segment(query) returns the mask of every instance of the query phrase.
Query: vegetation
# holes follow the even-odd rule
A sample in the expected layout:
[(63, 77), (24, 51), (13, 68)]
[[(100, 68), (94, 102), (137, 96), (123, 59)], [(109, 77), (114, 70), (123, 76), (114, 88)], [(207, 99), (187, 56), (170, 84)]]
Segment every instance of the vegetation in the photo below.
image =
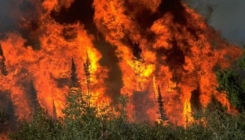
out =
[[(238, 140), (245, 139), (245, 128), (244, 115), (241, 114), (236, 116), (229, 115), (222, 109), (217, 101), (204, 111), (196, 112), (197, 119), (198, 121), (189, 125), (185, 128), (168, 123), (164, 124), (158, 123), (153, 124), (132, 122), (127, 121), (125, 108), (127, 101), (127, 96), (120, 97), (120, 106), (116, 109), (120, 115), (115, 115), (111, 111), (111, 107), (106, 107), (99, 110), (95, 107), (91, 107), (88, 102), (89, 98), (90, 97), (82, 96), (81, 91), (73, 88), (67, 96), (67, 105), (63, 112), (66, 117), (55, 120), (47, 115), (44, 110), (40, 109), (31, 121), (22, 123), (19, 127), (18, 131), (14, 132), (9, 135), (10, 140), (53, 140), (126, 140), (170, 140), (198, 140), (196, 139), (204, 140), (231, 140), (229, 139)], [(214, 112), (213, 109), (217, 109)]]
[[(211, 102), (206, 109), (194, 111), (193, 115), (196, 121), (184, 127), (174, 125), (166, 121), (163, 107), (163, 103), (160, 91), (158, 93), (159, 114), (161, 119), (160, 123), (150, 124), (146, 122), (142, 123), (128, 121), (127, 116), (126, 107), (128, 100), (127, 96), (121, 96), (117, 105), (100, 108), (94, 107), (90, 105), (90, 98), (89, 94), (85, 94), (80, 91), (74, 62), (72, 59), (72, 81), (70, 91), (67, 96), (67, 104), (63, 111), (64, 115), (64, 118), (50, 117), (47, 115), (43, 109), (38, 106), (38, 110), (30, 121), (22, 122), (19, 126), (17, 130), (9, 134), (9, 139), (12, 140), (69, 140), (145, 140), (232, 140), (240, 140), (245, 139), (245, 88), (245, 81), (241, 75), (244, 70), (245, 72), (245, 55), (244, 53), (238, 64), (242, 70), (237, 72), (230, 69), (221, 70), (217, 72), (218, 85), (217, 90), (224, 92), (235, 107), (239, 109), (240, 113), (235, 115), (229, 114), (215, 98), (212, 98)], [(0, 122), (1, 124), (7, 121), (8, 116), (4, 112), (0, 112)], [(57, 114), (56, 113), (54, 104), (54, 109), (53, 114)]]
[[(217, 90), (222, 91), (226, 93), (228, 98), (233, 105), (242, 112), (244, 112), (245, 110), (245, 80), (244, 76), (245, 72), (245, 52), (241, 58), (240, 58), (238, 62), (239, 70), (234, 71), (236, 70), (229, 69), (221, 70), (217, 72), (217, 77), (219, 85), (219, 86), (217, 89)], [(245, 46), (244, 47), (245, 49)]]

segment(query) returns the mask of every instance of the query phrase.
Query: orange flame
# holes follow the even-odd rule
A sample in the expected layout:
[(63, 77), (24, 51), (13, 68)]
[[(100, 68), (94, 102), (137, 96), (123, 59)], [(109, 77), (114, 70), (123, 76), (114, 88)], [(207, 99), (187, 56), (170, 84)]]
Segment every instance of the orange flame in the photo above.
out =
[[(94, 43), (101, 39), (98, 34), (102, 34), (106, 42), (115, 47), (115, 55), (118, 60), (117, 65), (122, 74), (117, 77), (121, 79), (123, 86), (119, 87), (121, 94), (125, 94), (129, 95), (130, 101), (128, 107), (129, 118), (134, 119), (155, 121), (158, 115), (156, 110), (157, 106), (154, 94), (157, 85), (159, 85), (164, 103), (164, 110), (170, 122), (180, 125), (185, 125), (190, 122), (194, 121), (191, 115), (193, 104), (191, 99), (198, 94), (196, 99), (204, 108), (210, 103), (210, 98), (213, 94), (224, 106), (227, 106), (229, 111), (233, 110), (225, 95), (216, 91), (215, 88), (217, 84), (215, 72), (218, 68), (224, 68), (230, 66), (232, 61), (241, 55), (241, 49), (231, 45), (226, 42), (210, 27), (206, 24), (204, 19), (196, 12), (180, 1), (160, 0), (141, 0), (137, 1), (129, 0), (93, 0), (94, 15), (93, 20), (95, 24), (89, 22), (94, 29), (88, 29), (88, 23), (84, 23), (78, 20), (72, 23), (61, 23), (52, 16), (53, 13), (58, 13), (64, 9), (69, 11), (73, 4), (76, 4), (77, 0), (45, 0), (41, 3), (33, 1), (32, 2), (37, 8), (37, 16), (34, 21), (23, 16), (19, 25), (20, 33), (14, 32), (8, 32), (2, 33), (5, 37), (0, 39), (0, 44), (2, 48), (8, 75), (0, 74), (0, 87), (1, 91), (8, 91), (15, 108), (15, 113), (20, 119), (27, 118), (32, 111), (33, 104), (29, 99), (31, 95), (28, 84), (32, 81), (36, 91), (38, 103), (52, 115), (54, 105), (58, 116), (62, 116), (62, 109), (64, 108), (66, 95), (69, 89), (71, 70), (71, 60), (73, 59), (76, 66), (76, 70), (80, 85), (84, 94), (90, 94), (92, 97), (91, 103), (95, 105), (104, 102), (110, 103), (114, 100), (111, 95), (115, 93), (107, 93), (113, 84), (109, 83), (108, 77), (108, 73), (113, 73), (109, 65), (105, 66), (101, 64), (101, 60), (106, 57), (103, 48), (110, 47)], [(24, 36), (22, 32), (27, 32)], [(114, 52), (113, 48), (109, 48)]]

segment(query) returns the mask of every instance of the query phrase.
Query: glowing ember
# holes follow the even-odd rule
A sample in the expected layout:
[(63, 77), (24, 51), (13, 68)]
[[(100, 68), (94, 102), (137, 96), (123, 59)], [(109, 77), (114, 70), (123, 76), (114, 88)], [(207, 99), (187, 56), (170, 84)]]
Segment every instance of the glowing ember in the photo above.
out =
[[(25, 3), (32, 8), (36, 10), (33, 14), (26, 15), (26, 11), (18, 9), (11, 14), (18, 24), (15, 25), (14, 30), (8, 30), (0, 32), (0, 66), (1, 70), (0, 83), (1, 94), (9, 93), (15, 109), (15, 115), (21, 119), (28, 118), (33, 110), (34, 102), (30, 99), (34, 96), (42, 107), (48, 110), (51, 116), (55, 105), (58, 116), (62, 116), (61, 111), (65, 104), (65, 97), (72, 82), (71, 78), (72, 68), (75, 69), (79, 84), (83, 93), (92, 96), (91, 104), (98, 105), (104, 102), (108, 103), (116, 100), (119, 94), (129, 94), (130, 101), (128, 107), (129, 117), (140, 121), (144, 120), (155, 121), (160, 116), (157, 112), (158, 105), (156, 101), (157, 94), (161, 94), (164, 111), (168, 120), (179, 125), (185, 125), (194, 121), (191, 115), (192, 107), (196, 107), (192, 99), (206, 107), (210, 101), (212, 95), (232, 112), (232, 108), (224, 94), (216, 92), (215, 88), (217, 86), (215, 70), (229, 66), (231, 62), (241, 55), (241, 50), (222, 40), (218, 33), (208, 26), (200, 15), (178, 0), (141, 0), (137, 1), (129, 0), (94, 0), (93, 3), (86, 0), (82, 1), (76, 0), (44, 0), (40, 3), (33, 0), (22, 0), (14, 6), (19, 7)], [(79, 9), (83, 9), (81, 13)]]

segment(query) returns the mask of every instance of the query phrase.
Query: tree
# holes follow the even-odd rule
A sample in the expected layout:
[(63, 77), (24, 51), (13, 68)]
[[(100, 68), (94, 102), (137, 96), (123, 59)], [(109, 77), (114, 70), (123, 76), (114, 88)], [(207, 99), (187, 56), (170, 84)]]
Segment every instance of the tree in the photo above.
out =
[(164, 106), (162, 97), (160, 88), (158, 85), (158, 95), (157, 100), (160, 117), (159, 115), (159, 119), (162, 121), (163, 121), (167, 120), (166, 115), (164, 110)]
[(18, 130), (19, 131), (14, 132), (9, 135), (9, 139), (12, 140), (45, 140), (59, 140), (59, 136), (61, 133), (61, 124), (58, 122), (53, 122), (51, 118), (47, 115), (43, 109), (39, 108), (37, 112), (34, 116), (32, 120), (28, 121), (24, 121), (19, 125)]
[(86, 79), (87, 91), (87, 95), (91, 96), (90, 95), (90, 63), (91, 65), (90, 60), (87, 52), (87, 58), (84, 64), (84, 70)]
[(238, 72), (231, 69), (226, 69), (218, 71), (216, 75), (217, 75), (217, 78), (219, 86), (217, 88), (218, 91), (224, 92), (226, 93), (228, 98), (232, 104), (233, 105), (238, 109), (241, 111), (244, 111), (245, 109), (245, 79), (239, 75), (244, 74), (245, 70), (245, 52), (240, 59), (238, 61), (238, 65), (241, 70), (239, 74)]
[(65, 108), (63, 112), (65, 116), (63, 120), (64, 125), (63, 132), (61, 139), (67, 140), (68, 139), (85, 139), (90, 140), (95, 139), (99, 139), (101, 135), (101, 121), (99, 117), (98, 118), (98, 113), (95, 107), (93, 107), (89, 106), (87, 97), (85, 97), (79, 89), (77, 89), (71, 88), (71, 89), (67, 96), (67, 103)]
[(76, 66), (74, 60), (75, 59), (72, 59), (71, 70), (71, 76), (70, 81), (71, 79), (71, 83), (70, 87), (75, 87), (80, 88), (80, 85), (79, 80), (77, 75)]
[(37, 92), (34, 85), (33, 81), (30, 81), (30, 95), (31, 93), (30, 98), (32, 104), (33, 110), (32, 112), (35, 114), (39, 108), (41, 108), (37, 98)]
[(53, 121), (56, 121), (57, 120), (57, 116), (56, 107), (54, 101), (53, 102), (53, 107), (52, 114), (53, 112), (52, 116), (53, 114), (52, 118), (53, 116)]
[(7, 74), (8, 76), (8, 71), (7, 71), (5, 63), (5, 59), (1, 45), (0, 46), (0, 69), (2, 74), (6, 76)]

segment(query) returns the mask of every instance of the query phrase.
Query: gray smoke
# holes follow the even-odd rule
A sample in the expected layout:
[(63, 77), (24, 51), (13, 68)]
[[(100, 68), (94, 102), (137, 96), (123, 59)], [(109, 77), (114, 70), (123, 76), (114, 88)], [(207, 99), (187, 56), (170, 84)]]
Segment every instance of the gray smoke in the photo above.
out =
[(187, 2), (189, 6), (195, 9), (204, 16), (209, 24), (210, 25), (220, 32), (221, 35), (231, 43), (240, 46), (245, 45), (245, 0), (185, 0), (183, 1)]
[[(39, 9), (38, 8), (31, 0), (0, 0), (0, 33), (10, 32), (14, 31), (14, 32), (19, 31), (23, 22), (35, 20), (35, 17), (37, 17)], [(38, 4), (38, 1), (37, 2)]]
[(15, 18), (16, 18), (14, 14), (10, 12), (15, 8), (15, 4), (13, 0), (12, 3), (13, 1), (12, 5), (11, 2), (7, 0), (0, 0), (0, 33), (4, 32), (5, 31), (10, 30), (16, 27), (17, 24)]

